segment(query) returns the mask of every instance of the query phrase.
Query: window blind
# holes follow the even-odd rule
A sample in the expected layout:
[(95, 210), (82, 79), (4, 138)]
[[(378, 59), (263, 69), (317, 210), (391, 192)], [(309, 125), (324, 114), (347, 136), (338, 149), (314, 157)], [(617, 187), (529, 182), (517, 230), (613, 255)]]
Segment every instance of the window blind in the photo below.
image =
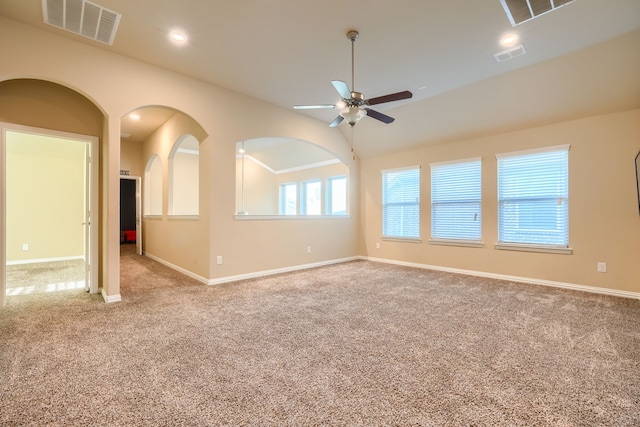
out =
[(432, 240), (456, 240), (480, 242), (482, 237), (481, 192), (481, 159), (475, 159), (451, 163), (440, 163), (431, 165), (431, 236)]
[(499, 243), (530, 244), (557, 247), (568, 247), (568, 146), (530, 153), (498, 156), (498, 237)]
[(416, 168), (382, 171), (383, 225), (383, 236), (388, 237), (411, 238), (420, 238), (420, 167)]

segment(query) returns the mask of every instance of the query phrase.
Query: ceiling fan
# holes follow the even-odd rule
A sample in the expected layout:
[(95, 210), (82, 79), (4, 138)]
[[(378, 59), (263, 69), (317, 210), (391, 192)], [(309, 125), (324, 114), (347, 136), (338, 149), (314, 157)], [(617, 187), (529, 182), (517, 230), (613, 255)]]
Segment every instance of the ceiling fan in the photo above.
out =
[(292, 108), (297, 109), (319, 109), (340, 108), (339, 115), (330, 123), (330, 127), (338, 126), (342, 121), (346, 119), (348, 124), (352, 127), (364, 116), (368, 116), (387, 124), (391, 123), (396, 119), (372, 109), (369, 106), (411, 98), (413, 94), (409, 91), (404, 91), (367, 99), (362, 93), (354, 91), (354, 45), (359, 36), (358, 31), (352, 30), (347, 33), (347, 38), (351, 41), (352, 49), (352, 86), (350, 90), (348, 86), (344, 81), (336, 80), (331, 81), (334, 87), (342, 98), (337, 104), (304, 105), (297, 105)]

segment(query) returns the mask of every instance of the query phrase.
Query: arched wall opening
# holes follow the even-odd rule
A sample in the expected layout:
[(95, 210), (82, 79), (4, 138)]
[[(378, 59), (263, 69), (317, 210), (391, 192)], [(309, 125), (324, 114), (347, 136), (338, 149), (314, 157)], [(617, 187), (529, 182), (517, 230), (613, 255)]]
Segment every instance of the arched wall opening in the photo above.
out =
[[(206, 207), (209, 195), (204, 192), (201, 184), (208, 177), (207, 157), (202, 151), (203, 142), (209, 137), (202, 126), (189, 115), (172, 107), (155, 105), (135, 108), (121, 118), (121, 169), (132, 175), (142, 177), (142, 230), (143, 254), (186, 271), (194, 271), (205, 278), (208, 274), (207, 241), (209, 226), (208, 217), (202, 215), (203, 207)], [(184, 256), (190, 252), (194, 252), (194, 247), (199, 248), (194, 255)]]
[[(84, 158), (88, 161), (88, 154), (92, 157), (91, 169), (95, 172), (93, 182), (91, 197), (95, 206), (91, 214), (95, 248), (91, 254), (95, 291), (97, 291), (99, 279), (103, 273), (101, 243), (104, 239), (105, 224), (100, 218), (101, 205), (103, 205), (103, 193), (99, 191), (99, 181), (103, 167), (98, 160), (104, 138), (105, 115), (88, 97), (69, 87), (53, 82), (35, 79), (24, 78), (7, 80), (0, 82), (0, 122), (5, 123), (6, 130), (13, 127), (25, 130), (25, 135), (48, 134), (59, 136), (70, 136), (69, 141), (76, 141), (76, 136), (87, 141), (95, 141), (89, 144), (93, 147)], [(66, 175), (69, 171), (62, 165), (60, 152), (43, 149), (29, 148), (36, 151), (29, 152), (19, 160), (27, 158), (37, 159), (37, 164), (52, 168), (50, 172), (56, 175)], [(2, 225), (6, 227), (7, 214), (14, 219), (22, 216), (16, 209), (36, 209), (33, 204), (29, 205), (14, 203), (6, 206), (3, 198), (0, 213)], [(6, 295), (4, 289), (6, 275), (7, 245), (7, 233), (2, 233), (1, 255), (2, 265), (0, 272), (3, 285), (1, 303), (5, 302)], [(26, 197), (38, 201), (43, 195), (32, 189)], [(37, 253), (35, 261), (48, 260), (47, 251)], [(29, 147), (37, 147), (44, 142), (58, 139), (44, 137), (37, 143), (31, 143)], [(74, 180), (83, 180), (83, 185), (90, 181), (84, 181), (88, 168), (84, 172), (80, 172)], [(3, 155), (1, 168), (4, 176), (7, 158)], [(8, 180), (3, 180), (2, 191), (4, 196)], [(21, 245), (23, 251), (30, 250), (29, 244), (25, 243)], [(42, 208), (41, 218), (46, 218), (46, 209)], [(27, 255), (24, 261), (15, 261), (28, 263), (32, 261)], [(73, 167), (83, 169), (83, 164), (78, 165), (74, 163)], [(55, 261), (64, 257), (51, 256)], [(78, 228), (86, 225), (77, 221)], [(46, 157), (57, 160), (42, 161)], [(35, 179), (33, 175), (26, 175), (30, 179)], [(12, 186), (14, 192), (20, 186)], [(21, 149), (28, 147), (26, 143)], [(41, 172), (41, 168), (33, 171)], [(82, 255), (87, 258), (89, 253)], [(71, 161), (68, 157), (64, 161)]]

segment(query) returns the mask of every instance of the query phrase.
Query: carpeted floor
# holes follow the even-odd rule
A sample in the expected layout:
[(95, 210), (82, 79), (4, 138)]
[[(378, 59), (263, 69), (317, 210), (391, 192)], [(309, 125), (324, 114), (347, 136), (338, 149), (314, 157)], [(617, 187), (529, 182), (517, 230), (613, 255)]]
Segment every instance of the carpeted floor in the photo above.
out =
[(640, 425), (640, 301), (361, 261), (210, 287), (200, 284), (126, 248), (122, 256), (122, 303), (104, 304), (101, 297), (80, 291), (12, 296), (0, 317), (0, 425), (17, 425), (286, 426), (334, 425), (339, 426), (636, 426)]
[(84, 260), (65, 260), (67, 261), (45, 262), (30, 264), (20, 264), (7, 266), (6, 277), (7, 296), (11, 296), (24, 294), (45, 293), (85, 288), (85, 265)]

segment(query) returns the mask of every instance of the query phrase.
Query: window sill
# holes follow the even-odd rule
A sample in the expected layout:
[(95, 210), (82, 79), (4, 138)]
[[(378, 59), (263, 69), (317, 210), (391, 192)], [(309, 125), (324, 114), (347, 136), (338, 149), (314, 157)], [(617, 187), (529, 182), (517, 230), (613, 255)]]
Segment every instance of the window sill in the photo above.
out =
[(495, 249), (502, 250), (507, 250), (527, 252), (548, 253), (557, 254), (572, 255), (572, 248), (567, 248), (538, 245), (511, 244), (504, 243), (495, 243)]
[(431, 239), (428, 244), (435, 245), (450, 246), (465, 247), (480, 248), (484, 247), (484, 243), (480, 241), (476, 241), (454, 240), (445, 240)]
[(168, 219), (173, 220), (197, 220), (199, 219), (199, 215), (170, 215), (169, 214)]
[(387, 236), (380, 236), (381, 240), (386, 241), (404, 242), (409, 243), (422, 243), (422, 239), (420, 238), (397, 237)]
[(352, 217), (349, 215), (234, 215), (235, 220), (249, 221), (254, 220), (299, 220), (330, 219), (349, 219)]

